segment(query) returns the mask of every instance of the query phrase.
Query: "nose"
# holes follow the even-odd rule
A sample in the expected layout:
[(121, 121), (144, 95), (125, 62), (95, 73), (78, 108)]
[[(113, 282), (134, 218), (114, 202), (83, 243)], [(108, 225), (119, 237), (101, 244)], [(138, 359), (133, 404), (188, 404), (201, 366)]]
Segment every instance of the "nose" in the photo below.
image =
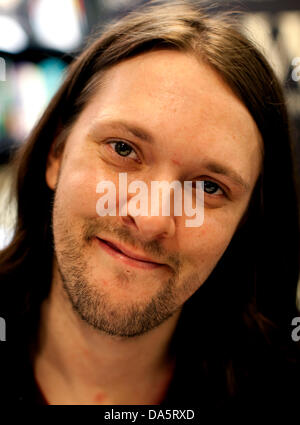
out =
[[(176, 227), (174, 216), (171, 212), (172, 208), (173, 197), (171, 195), (169, 200), (171, 208), (170, 209), (170, 213), (165, 209), (163, 207), (163, 203), (165, 206), (166, 198), (163, 198), (162, 189), (160, 188), (158, 193), (158, 197), (154, 198), (150, 187), (148, 187), (148, 193), (145, 195), (148, 199), (147, 206), (148, 204), (148, 214), (130, 215), (130, 207), (127, 211), (127, 215), (123, 216), (122, 217), (123, 222), (127, 225), (135, 227), (141, 237), (145, 240), (151, 240), (161, 238), (170, 238), (174, 236)], [(158, 203), (155, 214), (151, 209), (151, 206), (158, 201)], [(127, 202), (127, 206), (130, 199), (132, 198), (128, 194)]]
[(131, 225), (136, 227), (139, 233), (145, 240), (149, 240), (167, 238), (171, 238), (175, 233), (175, 225), (173, 217), (157, 216), (137, 216), (133, 217), (129, 215), (122, 217), (124, 224)]

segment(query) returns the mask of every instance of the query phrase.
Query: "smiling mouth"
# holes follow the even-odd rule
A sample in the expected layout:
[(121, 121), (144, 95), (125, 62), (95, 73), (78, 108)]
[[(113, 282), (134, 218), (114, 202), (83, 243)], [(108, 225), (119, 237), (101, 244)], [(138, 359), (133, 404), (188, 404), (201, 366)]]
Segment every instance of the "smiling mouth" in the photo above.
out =
[(127, 265), (134, 267), (145, 269), (150, 269), (159, 268), (165, 265), (144, 259), (136, 258), (125, 253), (118, 247), (111, 242), (100, 238), (96, 236), (96, 239), (102, 248), (109, 254), (118, 260), (120, 260)]
[(116, 250), (116, 251), (121, 253), (125, 255), (122, 251), (118, 249), (115, 245), (105, 240), (101, 239), (102, 242), (105, 243), (113, 249)]

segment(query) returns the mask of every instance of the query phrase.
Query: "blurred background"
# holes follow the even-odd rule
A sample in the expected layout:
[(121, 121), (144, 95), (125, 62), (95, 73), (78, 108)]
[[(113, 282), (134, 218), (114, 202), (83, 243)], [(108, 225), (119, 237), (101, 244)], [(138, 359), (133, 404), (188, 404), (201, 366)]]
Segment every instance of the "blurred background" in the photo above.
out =
[[(24, 142), (31, 129), (62, 81), (67, 66), (85, 44), (89, 35), (100, 32), (104, 24), (127, 13), (139, 5), (148, 1), (144, 0), (0, 0), (0, 211), (4, 212), (0, 222), (0, 249), (8, 242), (13, 220), (13, 210), (8, 210), (8, 190), (10, 179), (9, 159), (15, 147)], [(300, 0), (255, 0), (225, 1), (213, 1), (217, 9), (232, 9), (246, 12), (241, 19), (246, 33), (256, 42), (272, 64), (285, 89), (289, 111), (291, 116), (295, 147), (298, 159), (298, 174), (300, 178)]]

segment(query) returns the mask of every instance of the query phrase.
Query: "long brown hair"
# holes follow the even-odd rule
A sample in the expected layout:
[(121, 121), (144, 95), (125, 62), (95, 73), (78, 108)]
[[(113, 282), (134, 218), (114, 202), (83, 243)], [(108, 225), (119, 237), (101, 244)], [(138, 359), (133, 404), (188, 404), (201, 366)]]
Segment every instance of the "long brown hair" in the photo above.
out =
[[(52, 276), (53, 244), (51, 226), (53, 193), (45, 183), (45, 168), (50, 147), (54, 145), (57, 154), (62, 150), (67, 136), (73, 124), (101, 82), (102, 72), (128, 58), (155, 49), (174, 49), (191, 53), (215, 69), (249, 110), (258, 127), (264, 142), (263, 169), (252, 195), (244, 222), (238, 229), (225, 253), (208, 279), (185, 305), (172, 345), (178, 359), (174, 382), (178, 379), (186, 384), (181, 390), (174, 384), (170, 390), (170, 400), (199, 400), (203, 396), (219, 405), (243, 391), (268, 364), (272, 365), (276, 349), (291, 361), (295, 361), (294, 350), (297, 344), (291, 340), (291, 319), (299, 314), (296, 308), (296, 290), (299, 273), (299, 223), (292, 147), (287, 112), (281, 87), (269, 64), (258, 50), (242, 33), (228, 15), (211, 15), (204, 13), (200, 3), (184, 1), (154, 1), (107, 27), (100, 37), (96, 37), (70, 65), (65, 80), (15, 159), (16, 181), (17, 218), (14, 236), (10, 244), (0, 253), (0, 272), (1, 286), (13, 294), (14, 301), (10, 311), (5, 300), (0, 315), (11, 314), (20, 337), (19, 341), (26, 343), (29, 328), (33, 338), (37, 329), (41, 302), (49, 293)], [(193, 381), (202, 382), (206, 389), (203, 393), (188, 391)], [(22, 335), (26, 328), (26, 339)]]

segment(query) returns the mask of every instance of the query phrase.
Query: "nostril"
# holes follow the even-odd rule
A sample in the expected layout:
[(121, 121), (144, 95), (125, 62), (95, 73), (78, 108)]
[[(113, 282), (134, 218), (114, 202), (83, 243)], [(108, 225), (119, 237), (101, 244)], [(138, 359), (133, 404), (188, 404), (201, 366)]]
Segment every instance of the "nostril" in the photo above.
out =
[(135, 222), (135, 221), (131, 216), (127, 215), (128, 216), (122, 216), (122, 219), (125, 224), (130, 225), (136, 225)]

